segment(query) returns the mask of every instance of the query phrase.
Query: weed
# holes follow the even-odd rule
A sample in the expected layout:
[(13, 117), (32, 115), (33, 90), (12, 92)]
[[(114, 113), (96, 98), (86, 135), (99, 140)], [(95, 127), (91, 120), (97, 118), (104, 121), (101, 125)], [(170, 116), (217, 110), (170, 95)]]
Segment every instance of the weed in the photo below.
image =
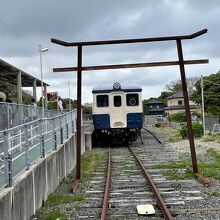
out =
[(57, 220), (57, 219), (61, 220), (65, 220), (67, 219), (65, 215), (65, 214), (62, 213), (58, 210), (51, 210), (50, 213), (41, 212), (37, 212), (36, 217), (38, 218), (36, 219), (47, 220)]
[(211, 196), (220, 197), (220, 192), (215, 192), (217, 191), (213, 192), (212, 191)]
[(212, 148), (211, 148), (206, 151), (206, 152), (208, 156), (210, 156), (217, 161), (220, 161), (220, 152), (219, 152)]
[(158, 164), (151, 166), (151, 168), (156, 169), (182, 169), (187, 167), (191, 164), (190, 163), (189, 161), (177, 161), (179, 162), (174, 162), (165, 164), (161, 163), (163, 164)]
[(80, 204), (76, 204), (75, 207), (75, 208), (78, 212), (81, 208)]
[(82, 161), (81, 168), (83, 174), (87, 174), (87, 175), (92, 173), (97, 167), (99, 167), (102, 157), (103, 159), (103, 154), (99, 152), (101, 151), (97, 149), (95, 149), (85, 153), (82, 157)]
[(220, 143), (220, 135), (212, 134), (207, 134), (209, 135), (205, 135), (203, 138), (203, 141), (206, 142), (211, 141), (215, 142)]
[(175, 133), (177, 134), (174, 134), (168, 138), (168, 142), (173, 143), (177, 142), (181, 140), (181, 137), (179, 133)]
[(79, 194), (80, 195), (67, 195), (55, 194), (51, 194), (48, 198), (48, 200), (46, 202), (46, 207), (50, 207), (58, 205), (62, 203), (63, 204), (70, 203), (76, 201), (81, 201), (85, 199), (85, 197), (84, 196)]
[(179, 171), (179, 170), (172, 169), (168, 171), (163, 172), (165, 173), (164, 174), (168, 179), (173, 180), (180, 180), (191, 179), (193, 178), (193, 174), (191, 173), (184, 172), (180, 174)]

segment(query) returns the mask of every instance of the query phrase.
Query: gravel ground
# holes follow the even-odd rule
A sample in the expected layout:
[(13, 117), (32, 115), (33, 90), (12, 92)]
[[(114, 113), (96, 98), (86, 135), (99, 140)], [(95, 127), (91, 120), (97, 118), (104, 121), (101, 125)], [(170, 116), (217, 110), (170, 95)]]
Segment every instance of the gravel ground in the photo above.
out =
[[(191, 206), (198, 209), (199, 210), (203, 210), (210, 209), (210, 211), (206, 211), (205, 213), (201, 212), (198, 218), (198, 213), (196, 214), (188, 214), (188, 219), (193, 219), (220, 220), (220, 181), (218, 180), (210, 179), (211, 183), (211, 187), (205, 187), (201, 184), (200, 192), (201, 191), (202, 192), (202, 196), (205, 200), (202, 200), (198, 203), (194, 201), (191, 202)], [(165, 142), (165, 146), (170, 149), (173, 149), (179, 156), (179, 158), (183, 159), (190, 158), (190, 149), (189, 140), (181, 140), (177, 142), (173, 143), (168, 142), (169, 136), (170, 136), (170, 132), (165, 130), (159, 129), (156, 128), (154, 131), (157, 135), (160, 138)], [(212, 160), (207, 156), (206, 151), (211, 148), (216, 150), (220, 152), (220, 144), (212, 141), (205, 142), (200, 138), (194, 140), (196, 151), (197, 159), (198, 161), (209, 162)], [(175, 219), (181, 219), (181, 215), (178, 215), (180, 216)]]
[[(167, 147), (174, 149), (180, 156), (181, 158), (183, 155), (190, 154), (190, 149), (189, 140), (187, 139), (172, 143), (167, 141), (169, 138), (171, 133), (167, 130), (164, 130), (156, 128), (154, 131), (160, 139), (161, 137), (164, 143), (165, 142)], [(216, 142), (211, 141), (205, 142), (200, 138), (199, 138), (194, 139), (194, 140), (196, 151), (197, 156), (199, 157), (203, 157), (207, 150), (211, 148), (212, 148), (220, 152), (220, 144)]]

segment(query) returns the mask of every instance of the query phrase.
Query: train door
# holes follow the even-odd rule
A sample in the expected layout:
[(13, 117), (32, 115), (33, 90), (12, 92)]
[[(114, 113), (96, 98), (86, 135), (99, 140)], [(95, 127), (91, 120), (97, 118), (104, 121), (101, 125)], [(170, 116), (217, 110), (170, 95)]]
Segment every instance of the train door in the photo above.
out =
[(123, 93), (118, 93), (116, 94), (112, 94), (111, 98), (110, 113), (110, 124), (111, 128), (123, 128), (127, 126), (126, 114), (125, 109), (125, 94)]

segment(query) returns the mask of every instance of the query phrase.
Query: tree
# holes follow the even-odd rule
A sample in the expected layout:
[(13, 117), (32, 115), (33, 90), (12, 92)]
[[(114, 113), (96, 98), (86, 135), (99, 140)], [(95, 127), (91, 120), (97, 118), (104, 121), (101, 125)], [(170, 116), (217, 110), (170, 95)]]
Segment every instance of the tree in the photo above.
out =
[[(205, 110), (212, 114), (216, 115), (220, 115), (220, 71), (215, 74), (212, 74), (203, 78), (204, 85), (203, 90), (204, 88), (204, 102)], [(201, 83), (199, 79), (195, 85), (196, 89), (193, 93), (191, 98), (196, 102), (200, 104), (201, 104)]]
[[(0, 91), (5, 93), (7, 97), (7, 98), (11, 99), (14, 102), (18, 102), (17, 95), (17, 86), (14, 85), (7, 82), (0, 82)], [(32, 96), (29, 92), (22, 90), (22, 100), (23, 104), (27, 104), (27, 105), (31, 103)]]
[(166, 99), (173, 94), (172, 92), (162, 91), (161, 94), (157, 99), (162, 102), (165, 103), (166, 103)]
[[(172, 81), (172, 82), (166, 85), (166, 87), (167, 91), (172, 93), (173, 94), (177, 92), (183, 91), (182, 90), (182, 84), (181, 80), (175, 80), (177, 81)], [(186, 78), (187, 88), (188, 92), (192, 93), (195, 89), (195, 85), (199, 79), (199, 77), (188, 77), (190, 78)]]

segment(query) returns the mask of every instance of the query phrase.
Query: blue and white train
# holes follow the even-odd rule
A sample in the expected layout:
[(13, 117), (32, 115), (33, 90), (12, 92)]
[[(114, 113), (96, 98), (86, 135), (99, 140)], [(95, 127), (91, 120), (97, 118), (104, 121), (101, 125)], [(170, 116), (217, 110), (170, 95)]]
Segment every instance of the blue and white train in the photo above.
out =
[(93, 123), (94, 127), (93, 138), (93, 146), (100, 145), (110, 145), (115, 142), (117, 143), (120, 142), (125, 145), (136, 140), (140, 133), (141, 129), (143, 126), (143, 117), (142, 94), (142, 88), (138, 86), (124, 85), (116, 82), (112, 85), (105, 85), (97, 87), (93, 89), (93, 104), (92, 108), (93, 114)]

